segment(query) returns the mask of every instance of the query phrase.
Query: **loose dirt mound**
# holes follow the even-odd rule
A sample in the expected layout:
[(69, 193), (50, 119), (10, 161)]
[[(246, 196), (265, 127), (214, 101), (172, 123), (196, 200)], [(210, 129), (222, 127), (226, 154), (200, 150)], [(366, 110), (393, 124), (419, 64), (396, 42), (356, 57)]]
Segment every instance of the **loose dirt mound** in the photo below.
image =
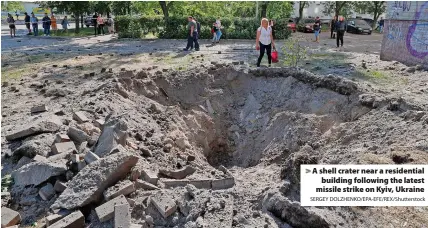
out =
[[(65, 88), (51, 82), (36, 87), (28, 86), (30, 80), (24, 81), (21, 89), (29, 93), (28, 97), (44, 95), (43, 100), (50, 110), (37, 115), (37, 119), (49, 119), (52, 113), (61, 118), (63, 124), (55, 133), (66, 136), (55, 136), (51, 133), (36, 132), (47, 137), (47, 144), (58, 143), (57, 139), (75, 142), (77, 149), (56, 154), (38, 152), (40, 147), (24, 149), (40, 137), (28, 137), (22, 141), (8, 142), (2, 137), (2, 152), (13, 156), (2, 163), (9, 172), (24, 165), (23, 170), (38, 169), (34, 164), (67, 162), (67, 172), (46, 176), (42, 184), (24, 188), (15, 184), (12, 188), (12, 201), (1, 203), (21, 212), (23, 224), (45, 217), (49, 206), (79, 209), (94, 227), (112, 226), (113, 214), (106, 209), (93, 210), (106, 201), (110, 202), (120, 198), (99, 200), (101, 193), (117, 196), (125, 195), (131, 207), (131, 222), (146, 226), (175, 227), (383, 227), (386, 223), (364, 216), (370, 213), (380, 213), (368, 208), (304, 208), (299, 205), (299, 164), (394, 163), (426, 163), (422, 155), (428, 151), (426, 103), (412, 103), (394, 95), (379, 94), (354, 82), (336, 77), (323, 77), (301, 70), (289, 68), (248, 71), (245, 67), (239, 68), (214, 63), (208, 68), (200, 67), (186, 71), (175, 71), (148, 69), (115, 73), (105, 72), (93, 78), (102, 81), (90, 80), (70, 81), (66, 93), (61, 93)], [(19, 129), (14, 123), (31, 123), (29, 114), (19, 114), (3, 119), (2, 135), (11, 135)], [(55, 186), (58, 181), (72, 184), (67, 190), (58, 191), (44, 204), (36, 192), (48, 182)], [(129, 153), (131, 158), (137, 157), (139, 162), (130, 162), (126, 169), (98, 167), (101, 164), (114, 164), (112, 158)], [(93, 198), (78, 205), (65, 205), (79, 198), (79, 193)], [(46, 161), (33, 162), (22, 155), (33, 157), (36, 153), (48, 157)], [(43, 87), (58, 91), (61, 96), (52, 95)], [(62, 191), (68, 194), (67, 201), (59, 201)], [(88, 118), (88, 122), (76, 113), (79, 109)], [(111, 183), (128, 174), (127, 181)], [(424, 211), (413, 211), (414, 217), (423, 216)], [(395, 213), (392, 208), (382, 216)], [(6, 103), (14, 97), (7, 94)], [(107, 215), (103, 218), (97, 211), (102, 211)], [(80, 173), (88, 174), (84, 181)]]

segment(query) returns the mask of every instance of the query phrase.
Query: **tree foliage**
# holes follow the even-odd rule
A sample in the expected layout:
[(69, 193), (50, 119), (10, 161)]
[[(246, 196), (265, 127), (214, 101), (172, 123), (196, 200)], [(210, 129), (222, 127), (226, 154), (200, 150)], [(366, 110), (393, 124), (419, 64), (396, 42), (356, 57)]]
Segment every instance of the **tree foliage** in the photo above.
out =
[(1, 4), (3, 8), (4, 6), (3, 10), (8, 12), (23, 11), (25, 10), (23, 3), (18, 1), (8, 1), (6, 2), (2, 1)]
[(302, 19), (303, 15), (303, 11), (305, 7), (306, 8), (309, 7), (310, 3), (309, 1), (299, 1), (299, 15), (296, 23), (300, 23), (298, 22)]
[(326, 15), (331, 15), (336, 16), (341, 15), (347, 17), (351, 15), (354, 8), (355, 2), (345, 1), (326, 1), (322, 3), (324, 7), (323, 13)]
[(358, 11), (360, 11), (371, 14), (375, 17), (373, 17), (374, 20), (372, 26), (374, 28), (379, 17), (382, 14), (386, 11), (386, 8), (385, 1), (367, 1), (363, 2), (355, 2), (355, 9)]

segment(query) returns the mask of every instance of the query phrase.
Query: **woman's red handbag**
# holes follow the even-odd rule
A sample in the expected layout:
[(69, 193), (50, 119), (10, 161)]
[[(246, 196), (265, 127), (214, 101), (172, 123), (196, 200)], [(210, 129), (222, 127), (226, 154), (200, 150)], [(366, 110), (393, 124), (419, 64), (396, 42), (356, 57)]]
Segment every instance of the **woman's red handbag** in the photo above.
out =
[(278, 61), (278, 52), (275, 50), (273, 50), (271, 54), (272, 61), (273, 63), (277, 63)]

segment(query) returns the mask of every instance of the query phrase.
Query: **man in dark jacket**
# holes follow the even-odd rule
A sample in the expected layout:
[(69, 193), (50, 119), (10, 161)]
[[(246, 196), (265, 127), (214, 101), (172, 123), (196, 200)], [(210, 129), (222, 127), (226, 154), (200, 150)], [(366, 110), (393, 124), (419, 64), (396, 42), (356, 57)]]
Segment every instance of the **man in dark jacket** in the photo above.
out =
[(51, 22), (49, 17), (47, 13), (45, 13), (45, 15), (42, 20), (44, 31), (44, 36), (50, 36), (50, 28)]
[(341, 17), (340, 15), (338, 23), (337, 21), (336, 23), (337, 37), (336, 42), (337, 40), (337, 46), (339, 49), (339, 39), (341, 42), (341, 47), (343, 47), (343, 38), (345, 33), (347, 29), (347, 25), (342, 15)]
[(92, 18), (92, 23), (94, 27), (95, 34), (93, 35), (97, 36), (97, 26), (98, 28), (97, 23), (98, 14), (96, 13), (95, 13)]
[(330, 28), (331, 26), (331, 38), (334, 39), (336, 35), (335, 36), (336, 31), (336, 27), (337, 17), (336, 15), (332, 20), (331, 23)]
[(31, 29), (30, 16), (26, 13), (28, 12), (23, 13), (25, 14), (24, 22), (25, 22), (26, 27), (28, 31), (28, 34), (26, 35), (31, 35)]
[(198, 34), (198, 39), (200, 39), (201, 28), (201, 24), (199, 23), (195, 17), (194, 18), (194, 19), (196, 23), (197, 26), (196, 26)]

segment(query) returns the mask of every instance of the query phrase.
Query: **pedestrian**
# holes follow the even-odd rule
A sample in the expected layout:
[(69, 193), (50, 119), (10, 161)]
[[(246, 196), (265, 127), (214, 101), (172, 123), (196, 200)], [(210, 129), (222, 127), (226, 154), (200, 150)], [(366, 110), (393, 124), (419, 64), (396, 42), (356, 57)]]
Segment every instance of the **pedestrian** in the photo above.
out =
[(201, 24), (198, 22), (196, 18), (193, 18), (196, 23), (196, 26), (198, 34), (198, 39), (200, 39), (201, 28)]
[(331, 38), (334, 39), (336, 35), (336, 29), (337, 15), (332, 19), (330, 26), (331, 30)]
[(8, 14), (7, 22), (9, 26), (11, 38), (16, 37), (16, 33), (15, 35), (16, 31), (15, 20), (13, 18), (11, 14)]
[(213, 35), (212, 44), (214, 45), (217, 39), (217, 38), (216, 34), (218, 29), (217, 28), (216, 23), (213, 23), (213, 26), (211, 32)]
[(68, 28), (69, 24), (67, 16), (65, 16), (62, 21), (61, 23), (63, 30), (63, 32), (68, 33)]
[(24, 20), (26, 28), (27, 28), (28, 32), (27, 36), (28, 35), (31, 35), (31, 28), (30, 19), (31, 21), (29, 14), (28, 16), (27, 12), (24, 13), (25, 17)]
[(16, 9), (15, 13), (17, 20), (16, 18), (17, 22), (19, 19), (19, 15), (17, 10)]
[(92, 18), (92, 23), (94, 27), (94, 35), (97, 36), (98, 29), (97, 22), (98, 15), (99, 14), (95, 13)]
[(218, 17), (216, 21), (217, 30), (216, 33), (216, 43), (219, 43), (219, 41), (221, 37), (222, 34), (221, 29), (221, 24), (220, 17)]
[(336, 40), (337, 46), (338, 49), (339, 47), (339, 39), (341, 43), (341, 47), (343, 47), (343, 39), (345, 32), (347, 28), (347, 26), (343, 16), (339, 16), (339, 20), (340, 21), (336, 22), (337, 36)]
[(111, 16), (110, 14), (108, 18), (108, 19), (106, 23), (106, 24), (108, 27), (108, 31), (111, 35), (112, 32), (114, 35), (114, 21)]
[(274, 21), (272, 20), (269, 21), (269, 26), (271, 27), (272, 31), (272, 35), (274, 39), (276, 39), (275, 34), (275, 32)]
[(318, 42), (319, 44), (319, 40), (320, 28), (321, 30), (320, 26), (320, 22), (319, 17), (316, 17), (315, 22), (313, 26), (313, 28), (315, 36), (315, 41), (313, 42)]
[(38, 36), (38, 18), (36, 17), (35, 16), (33, 12), (32, 11), (30, 21), (32, 25), (34, 34), (34, 36)]
[(264, 18), (261, 21), (261, 26), (257, 29), (256, 44), (256, 50), (260, 50), (260, 54), (258, 58), (257, 65), (257, 67), (260, 67), (260, 64), (266, 50), (267, 53), (269, 66), (270, 67), (271, 66), (272, 58), (271, 56), (272, 46), (275, 50), (275, 46), (271, 27), (270, 28), (268, 19)]
[(384, 21), (383, 17), (381, 17), (381, 20), (379, 22), (379, 32), (382, 33), (383, 33)]
[(105, 35), (104, 26), (104, 19), (102, 18), (102, 14), (99, 14), (97, 19), (98, 29), (98, 34), (101, 34), (102, 31), (102, 35)]
[(51, 15), (51, 19), (50, 17), (51, 23), (51, 27), (53, 32), (56, 34), (57, 28), (57, 23), (56, 18), (52, 12)]
[(188, 35), (187, 45), (184, 51), (188, 51), (193, 49), (193, 43), (195, 43), (195, 50), (197, 51), (199, 50), (199, 46), (197, 38), (198, 35), (197, 30), (197, 25), (192, 16), (189, 16), (188, 19), (187, 31)]
[(50, 18), (49, 18), (47, 13), (45, 13), (45, 15), (42, 20), (42, 23), (44, 31), (44, 36), (50, 36), (50, 27), (51, 25)]

